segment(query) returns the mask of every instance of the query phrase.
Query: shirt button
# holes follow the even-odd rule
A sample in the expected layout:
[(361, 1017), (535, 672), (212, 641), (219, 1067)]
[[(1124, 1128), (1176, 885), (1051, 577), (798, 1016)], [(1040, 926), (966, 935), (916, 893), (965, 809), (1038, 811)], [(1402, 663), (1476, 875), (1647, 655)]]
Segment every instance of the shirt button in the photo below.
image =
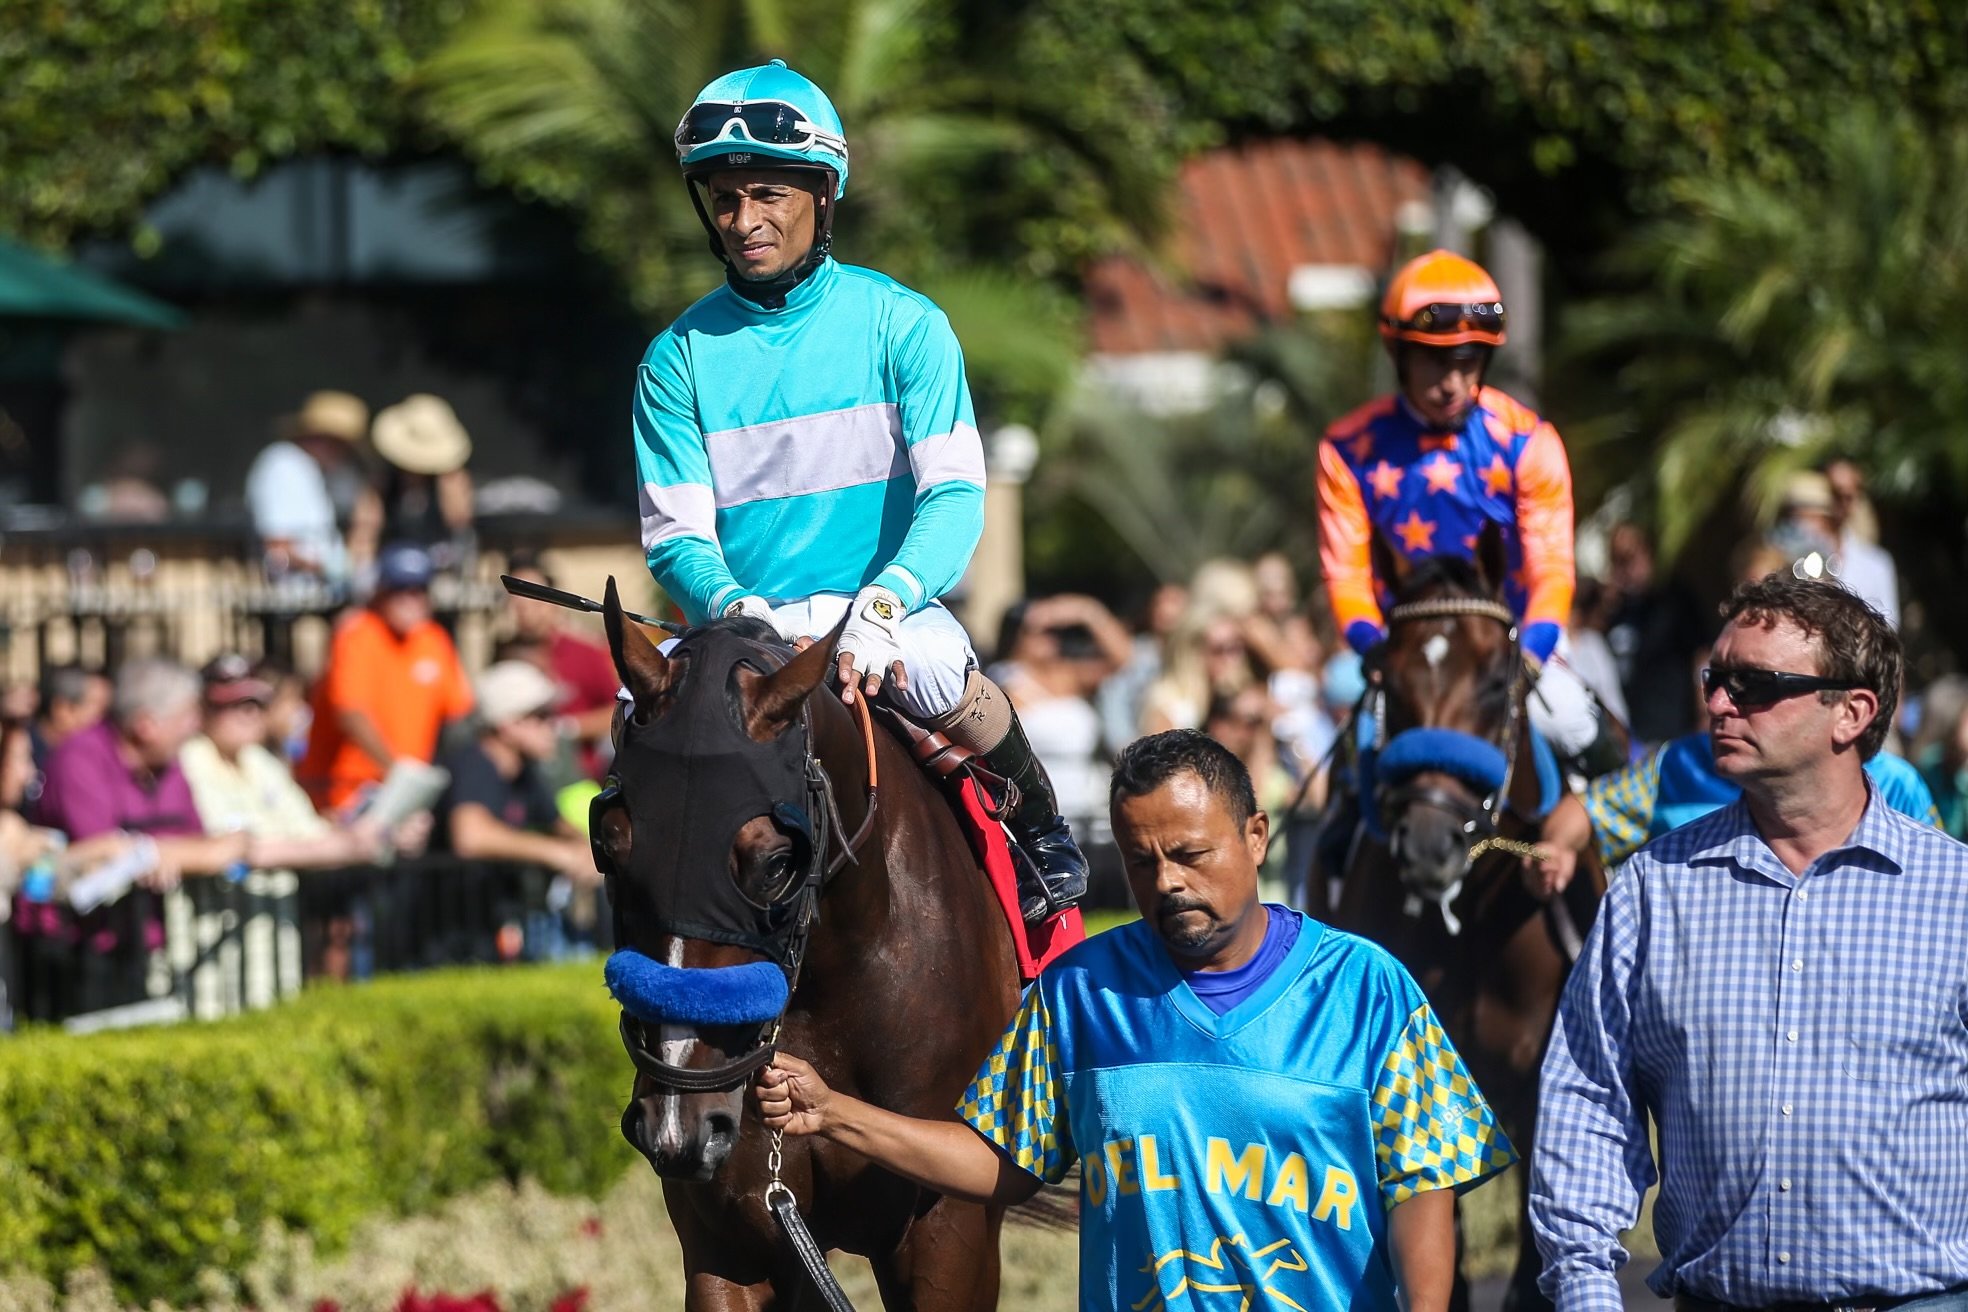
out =
[(1787, 1117), (1792, 1115), (1792, 1104), (1786, 1103), (1781, 1106), (1781, 1114)]
[(1800, 886), (1796, 891), (1796, 895), (1799, 900), (1803, 900), (1807, 898), (1808, 894), (1807, 890)]
[(1802, 959), (1800, 958), (1793, 961), (1791, 968), (1794, 972), (1801, 972), (1804, 964)]
[(1788, 1192), (1791, 1187), (1791, 1182), (1788, 1177), (1780, 1179), (1778, 1186), (1781, 1192)]
[(1777, 1261), (1781, 1264), (1788, 1264), (1790, 1260), (1790, 1254), (1786, 1251), (1780, 1251), (1777, 1255)]
[(1794, 1029), (1787, 1032), (1786, 1038), (1788, 1042), (1795, 1043), (1798, 1039), (1798, 1032)]

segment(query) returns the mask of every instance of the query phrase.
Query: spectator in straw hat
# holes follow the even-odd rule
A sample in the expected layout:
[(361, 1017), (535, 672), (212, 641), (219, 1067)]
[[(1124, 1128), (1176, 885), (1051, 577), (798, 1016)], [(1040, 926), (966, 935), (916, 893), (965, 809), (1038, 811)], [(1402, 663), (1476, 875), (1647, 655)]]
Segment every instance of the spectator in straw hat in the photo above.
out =
[(377, 414), (371, 441), (385, 465), (380, 483), (382, 541), (415, 542), (430, 550), (439, 570), (452, 568), (471, 555), (474, 506), (474, 485), (466, 466), (473, 450), (471, 438), (450, 405), (439, 397), (420, 392)]
[(339, 582), (349, 574), (349, 554), (341, 526), (359, 517), (357, 506), (365, 491), (357, 452), (369, 429), (368, 405), (345, 391), (319, 391), (308, 396), (298, 413), (283, 422), (284, 436), (264, 449), (253, 463), (246, 482), (246, 498), (271, 574), (304, 573)]

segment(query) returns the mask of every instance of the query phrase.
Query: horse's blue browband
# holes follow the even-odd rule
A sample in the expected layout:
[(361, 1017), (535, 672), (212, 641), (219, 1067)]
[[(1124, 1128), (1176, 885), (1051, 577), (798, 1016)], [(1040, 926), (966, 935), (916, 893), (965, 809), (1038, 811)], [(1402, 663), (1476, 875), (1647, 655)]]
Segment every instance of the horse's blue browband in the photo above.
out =
[(1460, 731), (1437, 728), (1411, 728), (1396, 735), (1379, 753), (1375, 771), (1383, 780), (1398, 781), (1423, 772), (1446, 773), (1480, 790), (1491, 791), (1501, 787), (1507, 777), (1508, 762), (1502, 749), (1489, 742)]
[(789, 994), (785, 973), (775, 962), (761, 961), (726, 967), (706, 968), (673, 967), (631, 950), (621, 948), (607, 959), (604, 975), (611, 995), (632, 1015), (643, 1022), (701, 1025), (763, 1024), (777, 1018), (786, 1007)]

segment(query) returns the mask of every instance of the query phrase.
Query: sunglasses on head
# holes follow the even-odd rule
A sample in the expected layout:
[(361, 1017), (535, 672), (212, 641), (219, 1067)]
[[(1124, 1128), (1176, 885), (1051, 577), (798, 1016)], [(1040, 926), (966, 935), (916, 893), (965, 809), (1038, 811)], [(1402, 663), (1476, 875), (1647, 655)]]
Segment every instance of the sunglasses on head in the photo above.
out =
[(1732, 704), (1739, 708), (1767, 706), (1780, 701), (1809, 693), (1827, 691), (1850, 691), (1864, 686), (1861, 682), (1750, 667), (1710, 666), (1700, 671), (1704, 696), (1711, 696), (1719, 689), (1726, 692)]
[(753, 144), (798, 147), (817, 145), (845, 158), (846, 142), (806, 119), (804, 113), (792, 104), (768, 102), (712, 103), (693, 105), (678, 125), (674, 140), (680, 157), (694, 147), (728, 139), (736, 145)]

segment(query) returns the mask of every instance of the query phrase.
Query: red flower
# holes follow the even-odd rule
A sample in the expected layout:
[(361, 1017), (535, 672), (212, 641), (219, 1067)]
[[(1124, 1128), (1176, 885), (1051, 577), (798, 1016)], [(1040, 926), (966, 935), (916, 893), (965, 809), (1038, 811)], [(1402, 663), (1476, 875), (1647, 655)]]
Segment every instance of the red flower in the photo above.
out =
[(591, 1216), (582, 1222), (580, 1228), (582, 1234), (588, 1237), (598, 1237), (602, 1235), (604, 1228), (601, 1218)]
[(589, 1298), (589, 1289), (582, 1285), (563, 1294), (550, 1305), (550, 1312), (584, 1312)]
[(412, 1286), (405, 1290), (396, 1308), (396, 1312), (502, 1312), (493, 1291), (487, 1290), (465, 1297), (441, 1293), (421, 1297)]

